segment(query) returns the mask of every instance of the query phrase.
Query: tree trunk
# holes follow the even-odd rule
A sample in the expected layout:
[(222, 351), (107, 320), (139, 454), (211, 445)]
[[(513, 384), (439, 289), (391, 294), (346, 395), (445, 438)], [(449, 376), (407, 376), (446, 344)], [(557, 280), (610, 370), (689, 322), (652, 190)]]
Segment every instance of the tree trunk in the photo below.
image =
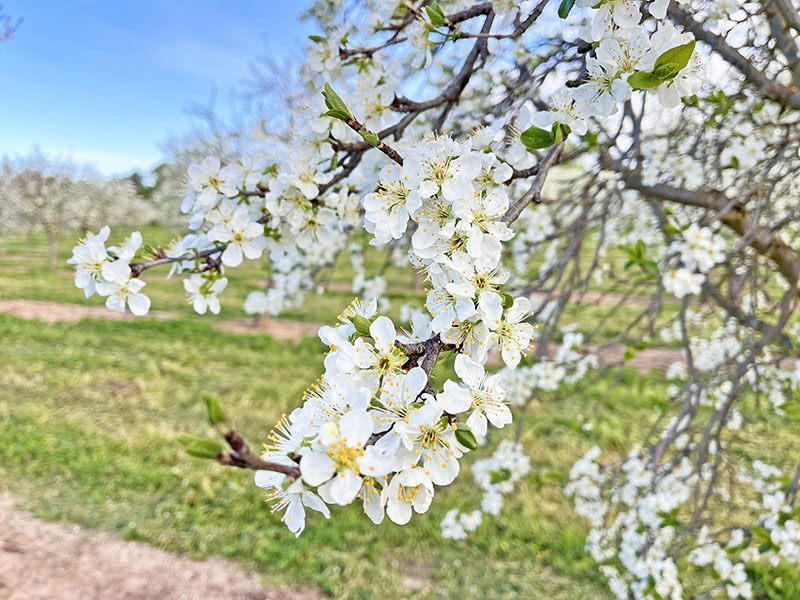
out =
[(49, 240), (49, 266), (51, 271), (55, 271), (57, 264), (57, 235), (53, 232), (48, 232)]

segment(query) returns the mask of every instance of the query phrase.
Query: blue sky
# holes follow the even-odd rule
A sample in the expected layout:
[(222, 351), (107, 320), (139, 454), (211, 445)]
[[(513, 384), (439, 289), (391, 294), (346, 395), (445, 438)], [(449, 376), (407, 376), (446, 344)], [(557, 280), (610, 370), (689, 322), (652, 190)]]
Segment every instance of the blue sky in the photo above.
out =
[(218, 107), (225, 112), (231, 88), (248, 73), (248, 61), (268, 51), (274, 55), (298, 52), (307, 41), (309, 25), (300, 23), (297, 16), (310, 2), (290, 0), (3, 0), (4, 13), (25, 18), (14, 40), (0, 44), (0, 155), (26, 153), (37, 143), (46, 153), (68, 155), (80, 162), (92, 162), (106, 175), (151, 167), (160, 157), (159, 143), (171, 132), (186, 131), (191, 124), (184, 110), (190, 103), (209, 101), (214, 85), (218, 90)]

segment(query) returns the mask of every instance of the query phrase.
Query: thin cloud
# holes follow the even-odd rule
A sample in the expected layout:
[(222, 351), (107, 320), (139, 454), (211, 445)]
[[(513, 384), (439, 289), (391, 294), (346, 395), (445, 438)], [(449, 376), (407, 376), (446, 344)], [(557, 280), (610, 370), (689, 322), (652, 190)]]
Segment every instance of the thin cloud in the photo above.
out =
[(212, 80), (221, 85), (233, 85), (248, 74), (248, 59), (252, 58), (255, 49), (248, 52), (235, 52), (223, 46), (205, 41), (185, 39), (177, 39), (156, 48), (155, 59), (159, 65), (164, 68), (181, 71), (196, 76)]

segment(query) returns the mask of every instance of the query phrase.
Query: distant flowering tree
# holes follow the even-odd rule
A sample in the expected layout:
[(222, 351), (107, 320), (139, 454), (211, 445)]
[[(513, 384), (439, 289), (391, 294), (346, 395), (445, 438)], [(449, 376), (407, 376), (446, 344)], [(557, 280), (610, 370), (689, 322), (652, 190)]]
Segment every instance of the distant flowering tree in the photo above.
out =
[(36, 149), (30, 155), (4, 160), (0, 165), (0, 212), (3, 229), (20, 229), (30, 231), (43, 231), (48, 235), (50, 268), (55, 270), (57, 262), (57, 246), (59, 236), (76, 229), (86, 230), (105, 223), (120, 224), (145, 224), (157, 214), (147, 202), (137, 196), (135, 188), (129, 180), (109, 180), (103, 178), (88, 167), (81, 167), (66, 159), (49, 157)]
[[(346, 307), (337, 325), (319, 330), (329, 350), (321, 380), (273, 431), (267, 451), (257, 456), (227, 422), (217, 400), (207, 397), (209, 417), (228, 443), (182, 437), (190, 453), (255, 471), (255, 483), (266, 490), (291, 532), (302, 533), (308, 508), (330, 517), (329, 506), (360, 501), (367, 518), (405, 523), (428, 509), (437, 490), (457, 478), (463, 454), (477, 449), (485, 431), (511, 423), (510, 403), (524, 410), (532, 396), (591, 376), (599, 362), (587, 350), (591, 337), (559, 325), (566, 306), (597, 282), (621, 299), (606, 315), (615, 315), (632, 293), (651, 297), (612, 343), (627, 342), (626, 360), (656, 335), (681, 345), (686, 359), (668, 370), (673, 384), (650, 436), (620, 463), (599, 464), (599, 447), (574, 464), (567, 490), (592, 528), (586, 544), (618, 598), (705, 597), (716, 593), (747, 598), (770, 566), (800, 563), (800, 520), (795, 506), (800, 468), (792, 476), (733, 451), (741, 429), (768, 408), (786, 419), (799, 412), (800, 369), (786, 359), (797, 355), (798, 205), (800, 74), (800, 13), (796, 0), (636, 0), (486, 1), (317, 0), (307, 14), (320, 26), (305, 52), (289, 117), (279, 125), (289, 130), (236, 159), (210, 156), (191, 166), (183, 205), (192, 232), (167, 248), (144, 247), (135, 235), (116, 248), (106, 248), (107, 230), (82, 240), (74, 254), (77, 287), (109, 297), (108, 307), (143, 312), (142, 273), (161, 264), (188, 275), (184, 285), (198, 313), (216, 309), (228, 269), (267, 256), (274, 276), (269, 290), (248, 296), (249, 311), (278, 313), (300, 303), (318, 271), (346, 248), (358, 271), (359, 246), (348, 245), (349, 234), (359, 228), (425, 276), (426, 309), (408, 315), (413, 331), (402, 336), (375, 299)], [(484, 495), (479, 512), (450, 511), (442, 525), (446, 537), (461, 539), (482, 525), (482, 514), (496, 514), (529, 464), (519, 444), (506, 439), (489, 458), (477, 461), (472, 472)], [(434, 388), (430, 374), (445, 353), (455, 353), (456, 378)], [(497, 351), (506, 366), (500, 374), (486, 374), (486, 362)], [(540, 326), (537, 348), (523, 365), (537, 321)], [(564, 341), (553, 355), (549, 341), (560, 332)], [(368, 288), (381, 295), (379, 280)]]

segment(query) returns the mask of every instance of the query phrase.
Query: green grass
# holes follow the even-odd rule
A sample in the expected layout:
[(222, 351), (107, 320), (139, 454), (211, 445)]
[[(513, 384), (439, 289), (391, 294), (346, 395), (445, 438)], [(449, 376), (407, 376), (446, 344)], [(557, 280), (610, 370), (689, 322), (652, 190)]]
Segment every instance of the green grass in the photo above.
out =
[(174, 441), (180, 433), (209, 436), (200, 400), (203, 391), (218, 392), (243, 433), (255, 443), (265, 440), (270, 425), (299, 402), (302, 392), (320, 373), (324, 347), (310, 337), (296, 345), (278, 343), (264, 335), (242, 336), (220, 332), (201, 320), (117, 322), (93, 320), (50, 326), (0, 315), (0, 421), (0, 484), (25, 500), (23, 506), (43, 517), (118, 531), (125, 539), (138, 539), (199, 558), (217, 554), (240, 560), (262, 573), (267, 583), (314, 584), (333, 597), (370, 598), (387, 589), (397, 590), (400, 597), (474, 596), (497, 598), (552, 596), (562, 598), (607, 598), (602, 580), (583, 551), (584, 524), (572, 514), (560, 488), (572, 462), (594, 442), (624, 452), (630, 441), (628, 423), (634, 415), (655, 414), (655, 392), (663, 383), (627, 372), (597, 415), (593, 432), (581, 432), (579, 419), (607, 389), (608, 379), (563, 400), (540, 397), (529, 407), (523, 443), (533, 459), (533, 473), (510, 498), (500, 518), (488, 520), (469, 543), (442, 540), (438, 524), (449, 508), (473, 509), (480, 500), (467, 469), (452, 487), (441, 489), (429, 513), (415, 517), (410, 526), (372, 525), (356, 507), (336, 508), (330, 522), (312, 515), (305, 533), (296, 541), (266, 506), (249, 473), (190, 459)]

